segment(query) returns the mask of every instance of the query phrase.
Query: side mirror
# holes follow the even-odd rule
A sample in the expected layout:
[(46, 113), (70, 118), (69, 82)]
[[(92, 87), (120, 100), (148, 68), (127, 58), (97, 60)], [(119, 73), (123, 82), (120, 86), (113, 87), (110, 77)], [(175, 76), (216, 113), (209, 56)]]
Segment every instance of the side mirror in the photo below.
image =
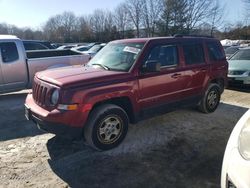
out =
[(161, 64), (157, 61), (153, 60), (151, 61), (146, 61), (145, 65), (144, 65), (142, 70), (144, 71), (142, 72), (160, 72), (161, 68)]

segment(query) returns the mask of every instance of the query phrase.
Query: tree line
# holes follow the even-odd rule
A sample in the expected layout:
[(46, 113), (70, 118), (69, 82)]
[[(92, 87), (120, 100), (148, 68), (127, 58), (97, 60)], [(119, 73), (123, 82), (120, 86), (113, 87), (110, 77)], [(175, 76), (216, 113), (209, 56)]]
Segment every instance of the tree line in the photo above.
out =
[[(66, 12), (50, 17), (40, 30), (33, 30), (29, 28), (22, 29), (12, 25), (4, 24), (0, 24), (0, 34), (12, 34), (24, 39), (32, 39), (47, 40), (60, 43), (79, 42), (84, 42), (95, 41), (106, 42), (117, 39), (140, 37), (168, 36), (179, 33), (180, 34), (198, 34), (211, 35), (220, 38), (229, 37), (227, 38), (249, 39), (250, 37), (248, 22), (244, 23), (239, 23), (234, 26), (229, 26), (225, 25), (222, 29), (223, 23), (224, 11), (225, 5), (221, 4), (219, 0), (126, 0), (117, 6), (113, 11), (97, 9), (90, 15), (77, 16), (72, 12)], [(246, 18), (249, 17), (247, 8), (250, 7), (250, 0), (242, 0), (246, 5)]]

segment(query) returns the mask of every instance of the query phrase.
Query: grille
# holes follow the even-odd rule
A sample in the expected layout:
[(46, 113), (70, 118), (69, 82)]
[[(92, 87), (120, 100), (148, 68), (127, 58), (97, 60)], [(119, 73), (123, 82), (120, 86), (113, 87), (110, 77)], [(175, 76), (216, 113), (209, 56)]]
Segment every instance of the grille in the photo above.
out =
[(48, 88), (44, 86), (43, 86), (39, 83), (35, 81), (34, 80), (33, 87), (33, 98), (36, 103), (41, 106), (46, 106), (46, 97), (48, 93)]
[(245, 73), (245, 71), (229, 71), (229, 75), (241, 75)]

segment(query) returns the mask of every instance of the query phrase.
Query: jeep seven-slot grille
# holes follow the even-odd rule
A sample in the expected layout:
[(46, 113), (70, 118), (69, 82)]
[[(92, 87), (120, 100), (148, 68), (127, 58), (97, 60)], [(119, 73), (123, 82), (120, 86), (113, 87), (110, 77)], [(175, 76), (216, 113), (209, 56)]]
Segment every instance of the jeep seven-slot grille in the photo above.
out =
[(37, 104), (41, 106), (45, 106), (46, 104), (46, 96), (48, 92), (48, 88), (36, 82), (34, 82), (33, 85), (33, 98)]

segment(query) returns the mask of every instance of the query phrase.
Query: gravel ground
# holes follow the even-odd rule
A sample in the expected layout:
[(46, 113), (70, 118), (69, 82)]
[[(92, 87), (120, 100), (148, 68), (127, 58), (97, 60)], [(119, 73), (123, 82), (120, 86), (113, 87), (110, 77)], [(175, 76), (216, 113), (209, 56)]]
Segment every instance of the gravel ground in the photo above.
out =
[(34, 124), (25, 120), (24, 115), (23, 104), (28, 90), (24, 91), (0, 96), (0, 187), (82, 187), (86, 188), (105, 187), (164, 187), (183, 188), (187, 187), (202, 188), (215, 188), (220, 187), (220, 173), (224, 150), (231, 131), (238, 120), (250, 107), (250, 92), (245, 90), (232, 90), (225, 90), (222, 98), (222, 102), (216, 112), (209, 114), (203, 114), (191, 108), (176, 111), (160, 116), (155, 117), (130, 126), (128, 134), (124, 142), (118, 147), (112, 150), (104, 152), (98, 152), (91, 149), (84, 145), (83, 141), (74, 141), (62, 139), (38, 130)]

